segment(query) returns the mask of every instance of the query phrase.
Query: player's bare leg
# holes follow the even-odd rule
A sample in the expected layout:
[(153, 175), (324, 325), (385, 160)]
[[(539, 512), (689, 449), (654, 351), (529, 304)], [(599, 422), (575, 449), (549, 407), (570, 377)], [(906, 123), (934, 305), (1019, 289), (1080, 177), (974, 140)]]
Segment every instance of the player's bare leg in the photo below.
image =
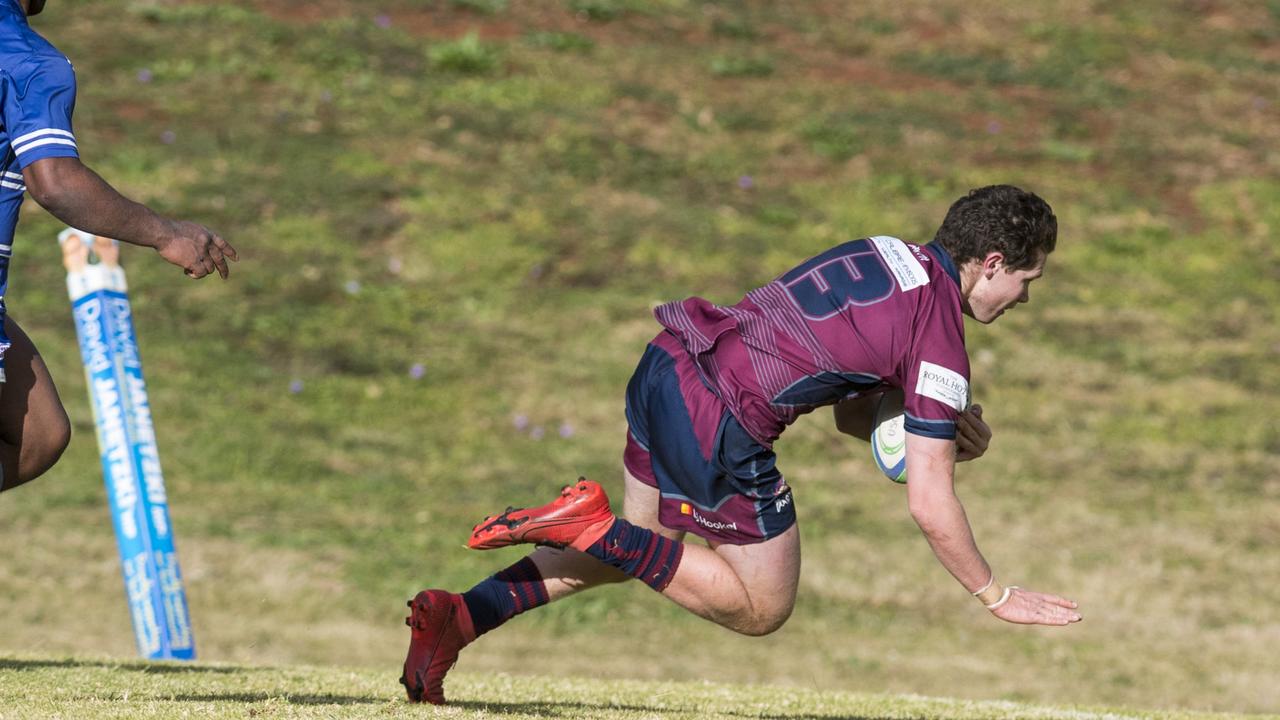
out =
[(662, 594), (691, 612), (739, 633), (756, 636), (769, 634), (781, 627), (790, 616), (795, 604), (800, 564), (799, 529), (794, 525), (777, 537), (752, 545), (716, 544), (712, 549), (686, 544), (684, 555), (675, 576)]
[[(405, 685), (410, 701), (445, 702), (442, 683), (463, 648), (481, 634), (496, 627), (520, 612), (557, 600), (591, 587), (628, 580), (629, 576), (583, 552), (569, 548), (539, 547), (524, 559), (483, 581), (465, 595), (426, 589), (409, 603), (411, 613), (407, 621), (413, 631), (401, 681)], [(684, 533), (662, 527), (658, 521), (658, 491), (628, 476), (624, 503), (625, 515), (629, 522), (653, 531), (672, 541), (679, 541)], [(477, 608), (474, 619), (465, 597), (470, 597)], [(495, 604), (503, 605), (498, 612), (492, 611)]]
[[(734, 631), (750, 635), (762, 635), (777, 630), (791, 614), (797, 593), (800, 564), (799, 530), (794, 526), (779, 536), (758, 544), (746, 545), (716, 544), (712, 547), (686, 543), (676, 575), (661, 594), (694, 613)], [(600, 584), (629, 580), (628, 576), (585, 553), (570, 549), (562, 550), (544, 547), (528, 556), (539, 566), (550, 602)], [(671, 540), (681, 541), (684, 533), (665, 528), (658, 521), (659, 491), (625, 471), (625, 517), (632, 524), (652, 530)]]
[[(668, 598), (697, 615), (740, 633), (751, 635), (767, 634), (779, 628), (791, 614), (797, 593), (800, 564), (799, 530), (793, 526), (780, 535), (757, 544), (739, 545), (712, 542), (711, 547), (686, 543), (675, 576), (661, 593)], [(627, 505), (630, 518), (633, 496), (637, 499), (637, 505), (647, 509), (654, 527), (661, 527), (657, 521), (659, 492), (626, 472)], [(664, 528), (665, 534), (674, 539), (681, 534)]]
[[(408, 603), (412, 613), (405, 621), (412, 628), (411, 641), (401, 680), (411, 701), (440, 704), (444, 702), (443, 679), (456, 661), (459, 652), (479, 635), (500, 625), (519, 613), (597, 585), (620, 582), (631, 578), (583, 552), (568, 548), (539, 547), (525, 558), (482, 582), (463, 595), (440, 590), (425, 590)], [(628, 481), (624, 504), (626, 517), (635, 524), (653, 530), (672, 540), (678, 540), (684, 533), (662, 528), (657, 519), (657, 492), (641, 483)], [(474, 616), (469, 604), (476, 607)]]
[[(540, 547), (528, 556), (537, 566), (545, 584), (549, 603), (597, 585), (627, 581), (631, 578), (615, 568), (604, 564), (587, 554), (576, 550)], [(658, 491), (634, 478), (624, 470), (625, 488), (623, 517), (634, 525), (645, 528), (674, 541), (681, 541), (686, 533), (663, 527), (658, 519)]]
[[(713, 543), (710, 547), (694, 544), (681, 544), (674, 574), (661, 583), (648, 583), (667, 597), (696, 614), (735, 631), (751, 635), (764, 635), (777, 629), (788, 618), (794, 606), (800, 566), (799, 534), (795, 525), (778, 536), (756, 544), (740, 545)], [(542, 548), (528, 557), (538, 568), (547, 595), (539, 605), (604, 582), (614, 582), (636, 576), (622, 573), (593, 553)], [(659, 491), (624, 471), (629, 524), (654, 533), (670, 541), (679, 541), (682, 534), (664, 527), (658, 522)], [(574, 540), (574, 547), (590, 545), (593, 541)], [(631, 566), (648, 564), (634, 562), (636, 549), (633, 545)], [(492, 541), (481, 539), (478, 544), (486, 546)], [(529, 526), (518, 526), (515, 535)], [(550, 533), (559, 532), (559, 527), (552, 527)], [(540, 534), (531, 541), (540, 541)]]
[(31, 340), (12, 318), (5, 316), (5, 331), (12, 343), (4, 356), (6, 380), (0, 387), (0, 465), (3, 469), (3, 476), (0, 480), (0, 490), (7, 490), (36, 478), (53, 466), (69, 443), (71, 431), (70, 423), (48, 369)]
[[(482, 521), (472, 536), (472, 547), (497, 547), (518, 542), (545, 542), (548, 536), (573, 546), (562, 549), (543, 547), (461, 595), (439, 590), (425, 590), (409, 603), (412, 612), (406, 622), (414, 629), (401, 680), (411, 701), (445, 702), (442, 682), (463, 648), (481, 634), (499, 626), (515, 615), (594, 586), (637, 578), (701, 617), (747, 635), (764, 635), (779, 628), (794, 608), (799, 568), (799, 537), (795, 526), (766, 542), (745, 546), (724, 544), (708, 547), (680, 543), (684, 533), (663, 527), (658, 520), (659, 492), (626, 472), (626, 521), (615, 522), (599, 487), (585, 480), (567, 488), (558, 500), (531, 511), (509, 511)], [(585, 522), (575, 524), (574, 508), (580, 509)]]

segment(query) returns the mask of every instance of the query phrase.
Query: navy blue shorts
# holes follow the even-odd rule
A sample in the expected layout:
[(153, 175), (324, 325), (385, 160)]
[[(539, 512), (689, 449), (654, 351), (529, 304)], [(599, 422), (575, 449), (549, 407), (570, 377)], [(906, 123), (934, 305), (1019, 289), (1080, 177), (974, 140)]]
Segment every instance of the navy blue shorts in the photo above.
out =
[(648, 346), (628, 386), (626, 414), (629, 428), (624, 463), (631, 475), (660, 491), (659, 522), (669, 529), (689, 532), (713, 541), (738, 545), (757, 543), (779, 535), (797, 522), (792, 494), (776, 464), (776, 454), (750, 436), (712, 390), (703, 381), (692, 359), (673, 335), (664, 331)]

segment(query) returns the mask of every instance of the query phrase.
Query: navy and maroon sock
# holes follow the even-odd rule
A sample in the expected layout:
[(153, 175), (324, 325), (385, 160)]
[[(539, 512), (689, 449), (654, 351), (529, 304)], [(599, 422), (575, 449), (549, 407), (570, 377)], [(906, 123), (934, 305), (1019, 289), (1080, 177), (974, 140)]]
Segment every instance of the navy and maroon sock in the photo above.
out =
[(665, 538), (651, 530), (633, 525), (620, 517), (602, 537), (584, 551), (604, 563), (617, 568), (626, 574), (643, 582), (655, 590), (662, 592), (672, 580), (682, 557), (683, 547), (682, 543)]
[(491, 576), (462, 595), (470, 615), (477, 637), (499, 626), (516, 615), (548, 603), (549, 597), (541, 574), (536, 565), (528, 556), (513, 565)]
[[(683, 544), (618, 518), (602, 537), (586, 549), (586, 553), (661, 592), (671, 582), (682, 556)], [(462, 594), (477, 637), (501, 625), (516, 615), (548, 603), (549, 597), (541, 574), (536, 565), (528, 556), (510, 567), (493, 575)]]

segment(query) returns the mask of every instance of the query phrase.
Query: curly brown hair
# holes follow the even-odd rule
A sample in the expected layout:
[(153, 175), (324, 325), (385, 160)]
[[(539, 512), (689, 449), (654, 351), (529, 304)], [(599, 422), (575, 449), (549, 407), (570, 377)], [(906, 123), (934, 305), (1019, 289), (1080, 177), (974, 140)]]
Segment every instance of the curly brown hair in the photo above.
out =
[(994, 251), (1004, 255), (1006, 269), (1027, 270), (1055, 249), (1057, 234), (1057, 221), (1049, 204), (1035, 194), (1010, 185), (994, 185), (974, 189), (952, 204), (934, 239), (949, 253), (958, 267), (973, 259), (981, 260)]

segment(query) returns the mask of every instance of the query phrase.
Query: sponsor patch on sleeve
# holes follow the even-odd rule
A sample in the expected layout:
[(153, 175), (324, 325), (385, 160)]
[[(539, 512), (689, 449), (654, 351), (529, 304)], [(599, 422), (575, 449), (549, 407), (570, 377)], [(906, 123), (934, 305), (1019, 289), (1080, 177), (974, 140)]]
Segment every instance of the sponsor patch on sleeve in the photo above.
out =
[(906, 243), (897, 238), (886, 236), (877, 236), (869, 238), (897, 280), (900, 290), (904, 292), (929, 283), (929, 277), (922, 264), (909, 250)]
[(968, 382), (962, 375), (943, 366), (926, 361), (921, 361), (915, 392), (917, 395), (932, 398), (949, 406), (961, 413), (968, 405), (969, 393)]

